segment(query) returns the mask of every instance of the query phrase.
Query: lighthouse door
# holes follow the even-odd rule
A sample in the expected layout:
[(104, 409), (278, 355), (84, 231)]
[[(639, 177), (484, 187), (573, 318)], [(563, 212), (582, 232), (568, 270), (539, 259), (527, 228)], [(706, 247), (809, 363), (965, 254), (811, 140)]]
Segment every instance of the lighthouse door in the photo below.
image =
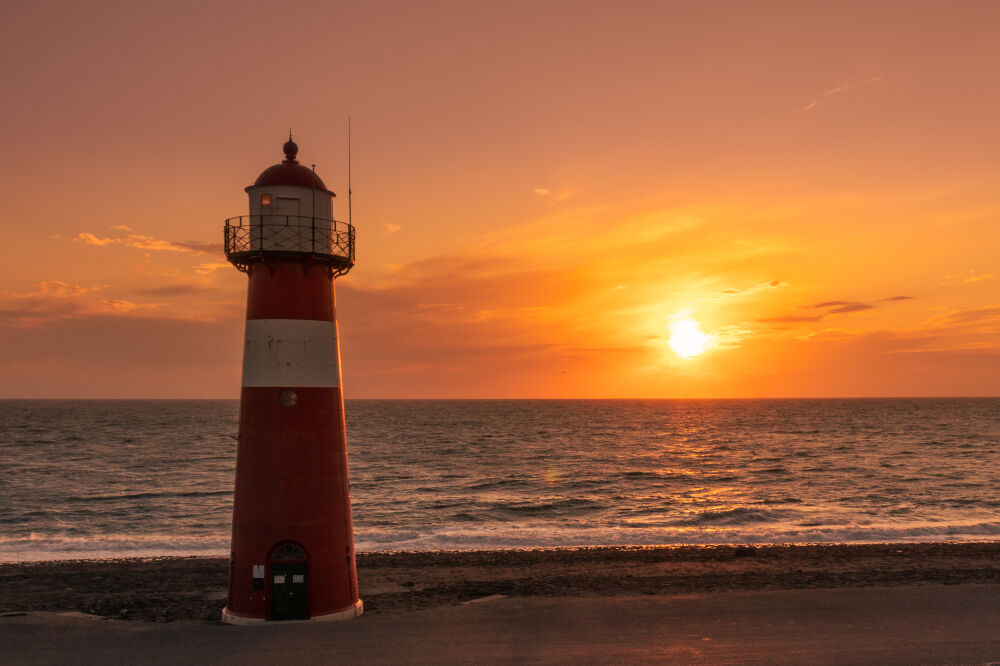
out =
[(272, 553), (270, 567), (270, 620), (303, 620), (309, 618), (306, 552), (298, 544), (287, 542), (276, 547)]

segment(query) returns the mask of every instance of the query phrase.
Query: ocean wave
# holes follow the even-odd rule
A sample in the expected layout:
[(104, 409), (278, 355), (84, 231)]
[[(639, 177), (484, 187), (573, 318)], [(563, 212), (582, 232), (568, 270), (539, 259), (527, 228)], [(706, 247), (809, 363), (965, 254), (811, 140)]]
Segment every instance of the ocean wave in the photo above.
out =
[[(681, 529), (647, 528), (639, 529), (594, 527), (578, 523), (562, 528), (525, 527), (515, 532), (511, 530), (428, 526), (422, 528), (358, 529), (355, 540), (357, 551), (428, 550), (595, 546), (859, 543), (997, 541), (1000, 537), (1000, 522), (983, 522), (961, 525), (913, 525), (905, 527), (881, 526), (838, 526), (807, 528), (788, 526), (776, 529)], [(166, 534), (139, 536), (118, 534), (70, 538), (55, 538), (35, 534), (25, 538), (0, 538), (0, 562), (196, 555), (225, 557), (229, 550), (229, 532), (209, 535), (178, 535)]]
[[(534, 482), (523, 478), (507, 478), (505, 479), (497, 479), (473, 482), (463, 487), (468, 490), (475, 491), (516, 488), (519, 487), (530, 487)], [(432, 490), (440, 491), (439, 487)]]
[(913, 525), (906, 527), (878, 526), (840, 526), (805, 528), (786, 526), (775, 529), (676, 529), (652, 528), (638, 529), (593, 527), (577, 524), (565, 529), (526, 527), (516, 532), (504, 531), (485, 532), (478, 529), (443, 529), (427, 528), (424, 532), (408, 531), (405, 539), (395, 540), (391, 534), (377, 534), (359, 530), (356, 534), (356, 547), (360, 551), (409, 550), (470, 550), (506, 548), (656, 545), (806, 544), (950, 542), (1000, 541), (1000, 522), (984, 522), (964, 525)]
[(788, 511), (780, 511), (760, 509), (745, 507), (740, 507), (729, 510), (703, 512), (692, 519), (676, 521), (678, 525), (738, 525), (773, 522), (787, 519), (793, 514)]
[(709, 510), (679, 518), (668, 518), (653, 522), (648, 520), (637, 521), (633, 519), (627, 522), (631, 526), (653, 527), (651, 526), (672, 527), (729, 526), (736, 526), (787, 521), (798, 514), (790, 511), (780, 511), (747, 507), (738, 507), (733, 509), (721, 510)]
[[(782, 529), (717, 529), (711, 530), (654, 528), (612, 529), (575, 524), (570, 529), (526, 528), (513, 532), (506, 530), (461, 529), (438, 526), (417, 530), (404, 528), (357, 530), (356, 543), (359, 551), (467, 549), (579, 546), (643, 545), (706, 545), (752, 543), (760, 544), (929, 542), (994, 541), (1000, 539), (1000, 522), (986, 522), (966, 525), (918, 525), (906, 527), (866, 526), (789, 527)], [(144, 537), (113, 535), (66, 538), (35, 537), (22, 539), (0, 539), (0, 562), (45, 560), (197, 555), (225, 556), (228, 551), (228, 534), (210, 536), (151, 535)]]
[(137, 536), (120, 534), (90, 535), (83, 537), (57, 537), (33, 533), (26, 537), (0, 537), (0, 562), (35, 561), (74, 559), (101, 559), (135, 557), (148, 557), (164, 555), (200, 555), (223, 556), (228, 555), (230, 543), (229, 534), (198, 535), (184, 535), (162, 534)]
[(234, 492), (230, 490), (194, 491), (179, 491), (147, 492), (84, 496), (67, 496), (64, 501), (74, 503), (105, 502), (126, 500), (195, 497), (231, 496)]
[(595, 507), (602, 508), (604, 507), (594, 500), (583, 498), (563, 498), (559, 499), (545, 499), (538, 501), (525, 501), (517, 502), (497, 503), (489, 510), (494, 513), (499, 512), (518, 514), (558, 514), (564, 512), (573, 512)]

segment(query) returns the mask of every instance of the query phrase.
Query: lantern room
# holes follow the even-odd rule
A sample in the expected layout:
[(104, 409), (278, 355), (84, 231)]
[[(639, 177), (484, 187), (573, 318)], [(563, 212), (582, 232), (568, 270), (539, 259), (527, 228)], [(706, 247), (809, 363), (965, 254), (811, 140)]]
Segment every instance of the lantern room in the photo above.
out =
[(354, 264), (354, 229), (350, 224), (334, 220), (332, 216), (332, 200), (336, 195), (328, 189), (316, 172), (297, 161), (298, 145), (290, 137), (283, 146), (284, 160), (265, 169), (251, 186), (245, 187), (249, 200), (249, 214), (226, 220), (225, 247), (227, 258), (241, 270), (248, 271), (251, 264), (271, 256), (309, 257), (329, 264), (336, 275), (346, 273)]

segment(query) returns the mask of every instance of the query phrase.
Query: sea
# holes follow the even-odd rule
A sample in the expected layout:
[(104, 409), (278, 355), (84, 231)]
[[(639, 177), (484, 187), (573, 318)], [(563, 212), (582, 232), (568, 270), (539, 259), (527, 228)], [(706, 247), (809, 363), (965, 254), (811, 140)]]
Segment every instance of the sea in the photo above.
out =
[[(411, 551), (623, 545), (997, 541), (1000, 537), (1000, 398), (954, 399), (681, 400), (348, 400), (346, 408), (356, 547), (358, 551)], [(183, 555), (226, 555), (229, 550), (238, 411), (237, 400), (0, 400), (0, 562)]]

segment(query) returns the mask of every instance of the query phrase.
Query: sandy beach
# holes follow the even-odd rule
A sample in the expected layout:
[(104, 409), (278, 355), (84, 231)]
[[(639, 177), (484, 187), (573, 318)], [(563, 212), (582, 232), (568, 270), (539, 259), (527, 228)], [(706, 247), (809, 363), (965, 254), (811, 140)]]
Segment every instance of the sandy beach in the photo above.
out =
[[(1000, 543), (941, 544), (816, 545), (744, 547), (624, 547), (483, 551), (366, 553), (358, 554), (358, 576), (366, 614), (394, 614), (450, 606), (493, 595), (512, 597), (597, 597), (884, 586), (1000, 584)], [(112, 618), (158, 622), (189, 620), (216, 623), (226, 600), (227, 562), (222, 558), (168, 557), (137, 559), (16, 563), (0, 564), (0, 612), (71, 611)]]

